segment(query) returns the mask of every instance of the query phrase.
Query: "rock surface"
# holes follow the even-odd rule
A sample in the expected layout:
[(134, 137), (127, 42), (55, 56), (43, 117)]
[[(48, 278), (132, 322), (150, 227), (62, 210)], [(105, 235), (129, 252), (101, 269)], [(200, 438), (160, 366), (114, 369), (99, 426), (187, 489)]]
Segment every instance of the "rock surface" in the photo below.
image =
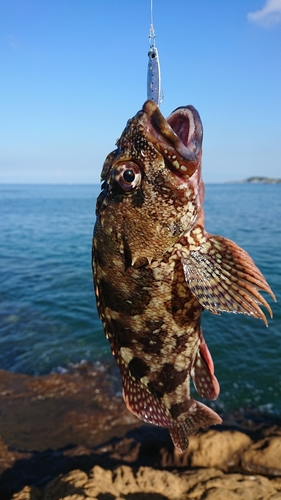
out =
[(141, 467), (135, 471), (130, 466), (119, 466), (114, 471), (106, 470), (96, 465), (88, 474), (80, 470), (74, 470), (53, 480), (48, 485), (42, 494), (39, 489), (32, 487), (25, 487), (21, 492), (14, 495), (13, 500), (86, 500), (101, 498), (105, 500), (117, 499), (144, 500), (177, 500), (192, 499), (197, 500), (201, 499), (216, 500), (281, 500), (281, 479), (269, 479), (259, 475), (246, 476), (242, 474), (226, 474), (214, 468), (202, 469), (195, 472), (185, 471), (185, 472), (158, 470), (148, 467)]
[(120, 393), (120, 386), (113, 367), (91, 367), (83, 366), (68, 373), (37, 377), (0, 372), (0, 396), (1, 400), (0, 431), (2, 435), (0, 442), (0, 500), (89, 500), (93, 499), (106, 500), (120, 499), (129, 500), (203, 499), (212, 500), (277, 500), (281, 500), (281, 426), (278, 420), (270, 421), (257, 413), (242, 411), (232, 415), (224, 415), (224, 425), (191, 436), (188, 450), (180, 455), (175, 452), (167, 430), (144, 424), (127, 412)]

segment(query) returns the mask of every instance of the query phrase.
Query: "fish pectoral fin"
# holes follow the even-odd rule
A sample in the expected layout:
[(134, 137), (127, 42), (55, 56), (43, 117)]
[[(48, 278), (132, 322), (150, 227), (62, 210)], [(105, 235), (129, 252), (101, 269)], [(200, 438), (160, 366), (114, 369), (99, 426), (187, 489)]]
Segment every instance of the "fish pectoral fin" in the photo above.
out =
[(212, 358), (201, 331), (200, 333), (200, 340), (201, 340), (195, 360), (191, 373), (194, 385), (198, 393), (204, 398), (211, 400), (215, 400), (218, 396), (220, 391), (220, 387), (217, 379), (214, 374), (214, 366)]
[(192, 250), (182, 248), (179, 253), (184, 269), (185, 278), (191, 291), (204, 308), (215, 314), (219, 314), (223, 311), (246, 314), (262, 319), (267, 326), (267, 320), (259, 305), (260, 304), (266, 307), (272, 318), (272, 311), (269, 305), (258, 290), (266, 291), (276, 301), (274, 294), (262, 274), (256, 266), (249, 254), (231, 240), (218, 236), (214, 236), (206, 233), (203, 242)]
[(217, 413), (216, 413), (204, 404), (199, 402), (192, 399), (191, 401), (192, 403), (187, 413), (182, 414), (178, 420), (174, 422), (174, 426), (169, 428), (169, 431), (174, 445), (177, 451), (181, 453), (187, 449), (188, 445), (188, 436), (196, 433), (200, 428), (204, 428), (213, 425), (221, 424), (222, 420)]

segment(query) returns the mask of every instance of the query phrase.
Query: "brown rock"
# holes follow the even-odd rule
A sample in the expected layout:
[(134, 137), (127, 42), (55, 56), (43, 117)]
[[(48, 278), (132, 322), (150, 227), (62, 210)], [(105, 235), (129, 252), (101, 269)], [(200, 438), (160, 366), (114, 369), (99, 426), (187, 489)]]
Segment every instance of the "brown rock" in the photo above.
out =
[(281, 476), (281, 436), (273, 436), (264, 439), (252, 445), (244, 454), (242, 461), (242, 466), (246, 471), (268, 475), (272, 475)]
[(3, 440), (1, 436), (0, 437), (0, 474), (6, 469), (10, 466), (11, 466), (12, 462), (10, 454), (7, 446)]
[[(55, 449), (64, 447), (70, 443), (93, 447), (115, 436), (124, 435), (124, 429), (141, 425), (141, 421), (134, 416), (127, 410), (122, 398), (116, 396), (115, 379), (115, 372), (111, 366), (85, 365), (71, 373), (59, 374), (52, 374), (35, 377), (0, 370), (0, 389), (1, 407), (0, 434), (8, 446), (27, 451), (43, 451), (49, 448)], [(114, 370), (118, 369), (114, 364)]]

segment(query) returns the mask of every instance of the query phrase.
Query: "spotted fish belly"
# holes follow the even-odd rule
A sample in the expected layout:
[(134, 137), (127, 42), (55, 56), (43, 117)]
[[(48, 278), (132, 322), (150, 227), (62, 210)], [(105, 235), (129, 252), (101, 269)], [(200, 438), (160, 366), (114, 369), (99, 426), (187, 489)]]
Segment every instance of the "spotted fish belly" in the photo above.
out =
[(123, 396), (128, 409), (144, 421), (169, 428), (175, 447), (182, 452), (188, 445), (188, 435), (195, 433), (199, 428), (221, 423), (220, 417), (210, 409), (190, 397), (190, 375), (199, 393), (206, 398), (215, 399), (219, 392), (219, 386), (214, 374), (212, 359), (203, 338), (200, 326), (201, 305), (188, 289), (180, 259), (174, 254), (165, 262), (155, 262), (147, 266), (136, 268), (130, 267), (124, 270), (124, 263), (113, 257), (115, 268), (114, 276), (109, 270), (110, 264), (108, 259), (96, 268), (96, 285), (98, 289), (98, 306), (103, 324), (121, 373), (123, 385)]

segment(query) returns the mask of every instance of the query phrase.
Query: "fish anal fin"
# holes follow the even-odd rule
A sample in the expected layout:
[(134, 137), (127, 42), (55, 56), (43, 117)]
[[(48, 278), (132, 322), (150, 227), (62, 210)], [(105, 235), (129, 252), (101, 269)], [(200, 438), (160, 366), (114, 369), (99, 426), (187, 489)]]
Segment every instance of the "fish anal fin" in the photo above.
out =
[(215, 314), (219, 314), (223, 311), (244, 314), (263, 319), (267, 326), (267, 320), (259, 305), (265, 306), (272, 318), (272, 312), (270, 306), (258, 290), (264, 291), (270, 294), (272, 298), (276, 300), (272, 291), (262, 274), (256, 266), (249, 254), (229, 239), (204, 233), (203, 237), (196, 244), (188, 245), (188, 237), (186, 249), (183, 245), (178, 252), (182, 262), (186, 280), (190, 289), (204, 308)]
[(173, 425), (173, 420), (168, 410), (160, 399), (153, 395), (145, 383), (143, 383), (141, 379), (136, 379), (124, 364), (121, 368), (123, 387), (123, 396), (127, 409), (143, 421), (165, 427)]
[(213, 425), (221, 424), (222, 420), (217, 413), (216, 413), (204, 404), (194, 400), (191, 400), (191, 405), (187, 413), (182, 414), (173, 427), (169, 428), (169, 430), (173, 443), (175, 447), (178, 452), (183, 453), (187, 449), (188, 445), (188, 436), (196, 433), (200, 428), (204, 428)]
[(205, 405), (193, 399), (188, 400), (187, 411), (180, 414), (177, 418), (173, 418), (168, 408), (163, 404), (162, 400), (151, 393), (146, 385), (132, 376), (124, 363), (121, 370), (123, 383), (123, 395), (127, 408), (140, 419), (146, 422), (155, 424), (159, 426), (168, 428), (175, 447), (179, 452), (183, 452), (188, 446), (188, 435), (194, 434), (201, 428), (207, 427), (211, 425), (220, 424), (222, 421), (218, 414)]
[(212, 358), (209, 350), (201, 333), (200, 337), (201, 341), (199, 347), (195, 360), (191, 374), (192, 376), (193, 382), (198, 393), (204, 398), (211, 400), (215, 400), (218, 396), (220, 391), (220, 387), (217, 379), (214, 374), (214, 366)]

